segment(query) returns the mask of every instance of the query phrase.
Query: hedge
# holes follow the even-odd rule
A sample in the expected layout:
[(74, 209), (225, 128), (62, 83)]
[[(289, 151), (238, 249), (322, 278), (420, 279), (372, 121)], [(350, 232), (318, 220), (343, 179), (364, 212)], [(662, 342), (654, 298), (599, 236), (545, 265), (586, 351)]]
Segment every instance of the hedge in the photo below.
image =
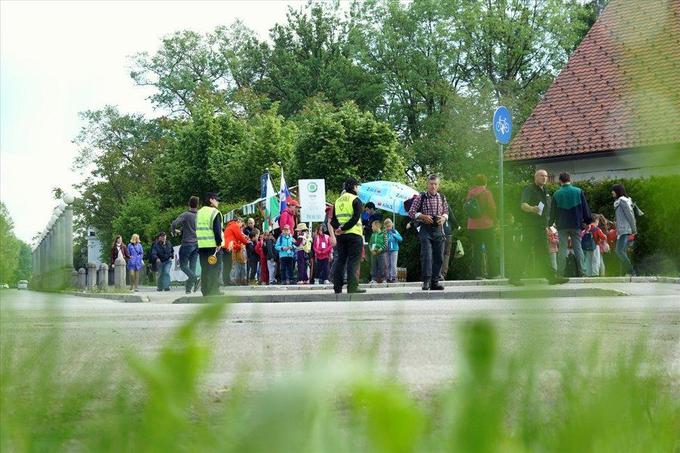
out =
[[(592, 212), (602, 214), (608, 219), (613, 220), (614, 216), (611, 188), (614, 183), (622, 183), (632, 198), (646, 214), (638, 220), (638, 234), (632, 257), (633, 262), (640, 275), (680, 275), (680, 203), (675, 197), (680, 195), (680, 175), (647, 178), (578, 182), (574, 184), (585, 191)], [(465, 228), (466, 222), (462, 207), (464, 199), (470, 186), (460, 181), (452, 182), (442, 181), (440, 189), (446, 196), (456, 218), (463, 228), (454, 234), (454, 239), (460, 239), (466, 250), (465, 256), (460, 259), (451, 259), (447, 279), (469, 279), (473, 277), (471, 273), (472, 261), (469, 251), (470, 242)], [(399, 256), (399, 265), (407, 268), (408, 280), (415, 281), (420, 280), (419, 244), (415, 232), (404, 230), (408, 219), (397, 216), (397, 228), (404, 237)], [(521, 229), (522, 214), (519, 209), (521, 192), (527, 183), (506, 185), (505, 198), (506, 213), (512, 213), (518, 223), (517, 227)], [(606, 256), (607, 275), (619, 275), (621, 271), (613, 251)], [(495, 199), (498, 200), (498, 187), (490, 187)], [(548, 184), (551, 194), (557, 189), (557, 184)]]

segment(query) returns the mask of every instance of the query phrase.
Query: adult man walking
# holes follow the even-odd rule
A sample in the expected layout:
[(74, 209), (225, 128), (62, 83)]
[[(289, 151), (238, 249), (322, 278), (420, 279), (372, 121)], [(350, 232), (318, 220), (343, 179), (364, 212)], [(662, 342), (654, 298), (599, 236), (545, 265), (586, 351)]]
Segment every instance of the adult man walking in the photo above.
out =
[(411, 218), (421, 223), (419, 234), (421, 249), (420, 253), (422, 286), (422, 290), (441, 290), (445, 289), (440, 283), (445, 241), (444, 224), (448, 219), (449, 213), (449, 208), (445, 197), (438, 192), (440, 181), (439, 177), (435, 174), (428, 176), (427, 191), (420, 194), (411, 205), (409, 212)]
[(341, 293), (343, 285), (343, 275), (346, 268), (348, 293), (362, 293), (366, 291), (358, 288), (358, 281), (355, 270), (361, 256), (363, 245), (362, 227), (360, 221), (362, 210), (362, 204), (357, 195), (358, 183), (354, 178), (348, 178), (344, 184), (344, 193), (336, 200), (331, 224), (335, 231), (337, 242), (337, 255), (335, 259), (333, 282), (335, 294)]
[[(533, 184), (526, 187), (522, 192), (520, 208), (525, 214), (522, 221), (524, 227), (522, 233), (522, 246), (524, 253), (533, 254), (535, 262), (536, 271), (538, 275), (547, 279), (550, 284), (557, 284), (566, 282), (567, 280), (557, 276), (551, 266), (549, 257), (547, 237), (548, 220), (550, 216), (551, 198), (545, 186), (548, 179), (548, 174), (546, 170), (539, 169), (535, 172)], [(519, 269), (522, 265), (526, 266), (526, 263), (514, 263), (508, 267), (510, 284), (522, 285), (515, 269)]]
[(177, 233), (181, 231), (181, 237), (182, 239), (179, 251), (180, 268), (186, 274), (188, 278), (185, 284), (185, 291), (187, 294), (191, 292), (193, 287), (194, 292), (197, 290), (200, 279), (196, 274), (196, 265), (198, 258), (198, 245), (196, 235), (196, 218), (199, 198), (193, 195), (189, 200), (189, 208), (171, 223), (171, 231)]
[[(201, 291), (204, 296), (219, 294), (219, 270), (221, 266), (221, 262), (220, 248), (222, 244), (222, 216), (217, 208), (219, 204), (219, 197), (215, 192), (210, 192), (205, 195), (204, 206), (197, 212), (196, 223), (196, 232), (201, 270), (201, 282), (200, 280)], [(214, 255), (216, 259), (211, 263), (208, 259)]]
[(584, 256), (581, 244), (580, 232), (583, 224), (588, 224), (592, 222), (592, 215), (583, 191), (579, 188), (572, 185), (569, 173), (564, 172), (559, 175), (560, 187), (553, 196), (549, 225), (555, 224), (559, 235), (558, 272), (561, 276), (565, 276), (565, 272), (568, 249), (568, 240), (570, 237), (576, 260), (578, 277), (583, 276), (583, 262)]

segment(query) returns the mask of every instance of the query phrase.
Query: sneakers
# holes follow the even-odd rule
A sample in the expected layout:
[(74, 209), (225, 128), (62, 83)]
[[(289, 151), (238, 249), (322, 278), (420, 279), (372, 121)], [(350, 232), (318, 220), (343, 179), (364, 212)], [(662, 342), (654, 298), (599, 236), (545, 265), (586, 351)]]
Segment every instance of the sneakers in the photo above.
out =
[(426, 291), (429, 290), (430, 290), (431, 284), (432, 283), (428, 280), (429, 281), (424, 281), (422, 285), (422, 290)]
[(364, 289), (359, 288), (351, 289), (348, 288), (347, 293), (350, 294), (359, 294), (366, 293), (366, 290)]
[(332, 284), (331, 283), (329, 280), (325, 280), (323, 283), (323, 284), (328, 285)]
[(375, 280), (371, 280), (367, 283), (370, 284), (374, 284), (378, 282)]

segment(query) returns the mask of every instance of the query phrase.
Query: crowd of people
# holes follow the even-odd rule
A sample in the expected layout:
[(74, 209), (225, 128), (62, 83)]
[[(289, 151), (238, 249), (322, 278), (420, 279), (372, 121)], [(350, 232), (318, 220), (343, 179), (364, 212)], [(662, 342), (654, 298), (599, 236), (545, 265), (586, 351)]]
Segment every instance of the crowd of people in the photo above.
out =
[[(346, 283), (348, 293), (365, 292), (359, 286), (359, 265), (362, 259), (368, 261), (371, 283), (396, 283), (399, 248), (403, 238), (390, 218), (385, 219), (373, 203), (362, 204), (358, 196), (358, 181), (350, 177), (343, 185), (340, 197), (326, 209), (326, 221), (317, 225), (312, 232), (306, 224), (298, 221), (299, 202), (290, 198), (278, 219), (278, 229), (267, 231), (257, 228), (255, 220), (236, 217), (224, 223), (219, 207), (220, 197), (215, 193), (207, 193), (199, 209), (199, 197), (191, 196), (186, 210), (170, 224), (170, 233), (182, 237), (177, 257), (165, 232), (160, 232), (154, 242), (149, 257), (155, 271), (158, 291), (170, 291), (170, 266), (175, 259), (187, 278), (184, 284), (186, 293), (196, 292), (199, 287), (204, 295), (219, 294), (219, 285), (332, 284), (335, 292), (339, 294)], [(609, 221), (603, 215), (591, 213), (584, 191), (572, 184), (569, 173), (559, 174), (560, 188), (551, 195), (546, 188), (548, 177), (546, 170), (537, 170), (533, 181), (522, 193), (520, 207), (524, 217), (519, 228), (510, 214), (505, 217), (505, 246), (508, 278), (511, 284), (521, 285), (523, 276), (542, 276), (553, 285), (567, 281), (567, 276), (601, 276), (605, 275), (604, 254), (614, 250), (626, 274), (635, 274), (628, 253), (637, 233), (636, 216), (643, 215), (620, 183), (613, 186), (615, 221)], [(461, 227), (450, 210), (445, 196), (439, 192), (440, 177), (431, 174), (427, 181), (427, 189), (404, 203), (410, 220), (405, 228), (414, 230), (419, 237), (422, 290), (442, 290), (449, 263), (454, 235)], [(471, 270), (475, 278), (496, 278), (499, 274), (497, 209), (485, 175), (477, 175), (474, 186), (469, 190), (463, 204), (472, 258)], [(126, 247), (121, 236), (116, 236), (111, 251), (111, 268), (121, 258), (125, 261), (129, 274), (130, 290), (137, 291), (144, 253), (138, 234), (134, 234)]]

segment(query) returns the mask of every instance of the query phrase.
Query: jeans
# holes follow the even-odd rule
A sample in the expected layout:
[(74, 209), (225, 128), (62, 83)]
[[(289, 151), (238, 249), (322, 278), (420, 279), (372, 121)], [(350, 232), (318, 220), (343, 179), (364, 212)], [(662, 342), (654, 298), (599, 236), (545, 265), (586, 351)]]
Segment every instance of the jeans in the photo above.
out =
[(252, 281), (257, 279), (257, 272), (259, 261), (259, 256), (256, 256), (252, 258), (248, 258), (248, 279)]
[(281, 283), (285, 284), (289, 284), (293, 281), (294, 263), (294, 257), (280, 257), (280, 263)]
[(385, 265), (386, 251), (377, 255), (371, 255), (371, 274), (374, 280), (379, 281), (379, 282), (383, 280), (385, 275)]
[(322, 284), (329, 279), (329, 258), (323, 259), (316, 259), (316, 269), (319, 281)]
[(423, 224), (419, 232), (420, 244), (421, 248), (420, 252), (421, 268), (421, 279), (423, 282), (430, 281), (439, 281), (441, 277), (441, 272), (445, 240), (445, 236), (443, 232), (443, 227), (439, 225), (431, 225)]
[(348, 283), (347, 287), (348, 291), (355, 291), (358, 287), (358, 279), (356, 274), (356, 270), (360, 260), (363, 246), (363, 237), (359, 235), (350, 233), (345, 233), (337, 236), (337, 254), (334, 261), (334, 266), (333, 281), (335, 293), (340, 293), (343, 286), (343, 276), (346, 272)]
[(617, 237), (616, 247), (615, 252), (617, 256), (621, 262), (624, 274), (629, 275), (634, 275), (634, 269), (627, 252), (629, 241), (629, 234), (622, 234)]
[(398, 251), (391, 251), (386, 253), (386, 278), (388, 282), (396, 282), (397, 278), (397, 271)]
[(204, 296), (215, 295), (219, 294), (219, 289), (220, 283), (219, 278), (219, 274), (222, 267), (222, 263), (223, 253), (220, 252), (216, 254), (217, 263), (213, 265), (208, 264), (208, 257), (215, 253), (215, 248), (213, 247), (199, 249), (199, 260), (201, 267), (201, 291)]
[(584, 251), (584, 261), (585, 275), (589, 277), (596, 277), (600, 275), (600, 264), (601, 258), (599, 248), (596, 244), (594, 251)]
[(268, 259), (267, 261), (268, 275), (269, 279), (268, 283), (270, 284), (274, 284), (276, 280), (275, 278), (276, 276), (276, 260), (272, 259)]
[(187, 275), (188, 279), (185, 284), (185, 291), (189, 293), (193, 285), (197, 278), (196, 269), (196, 265), (198, 258), (198, 243), (182, 243), (179, 250), (180, 269)]
[(162, 290), (169, 289), (170, 285), (170, 271), (172, 263), (171, 259), (157, 264), (158, 274), (157, 290)]
[(246, 263), (234, 262), (232, 258), (232, 267), (230, 273), (230, 280), (233, 285), (239, 285), (243, 283), (246, 279), (247, 275), (246, 274)]
[(495, 237), (493, 228), (486, 229), (470, 229), (468, 232), (472, 243), (473, 265), (472, 269), (474, 277), (483, 277), (483, 256), (482, 245), (486, 251), (487, 275), (485, 276), (492, 277), (498, 275), (498, 259), (496, 255)]
[(576, 229), (563, 229), (558, 230), (559, 240), (559, 249), (558, 254), (559, 258), (558, 263), (558, 273), (563, 276), (565, 275), (565, 271), (568, 251), (568, 239), (570, 236), (577, 264), (577, 274), (582, 277), (583, 273), (583, 265), (584, 257), (581, 243), (580, 230)]

